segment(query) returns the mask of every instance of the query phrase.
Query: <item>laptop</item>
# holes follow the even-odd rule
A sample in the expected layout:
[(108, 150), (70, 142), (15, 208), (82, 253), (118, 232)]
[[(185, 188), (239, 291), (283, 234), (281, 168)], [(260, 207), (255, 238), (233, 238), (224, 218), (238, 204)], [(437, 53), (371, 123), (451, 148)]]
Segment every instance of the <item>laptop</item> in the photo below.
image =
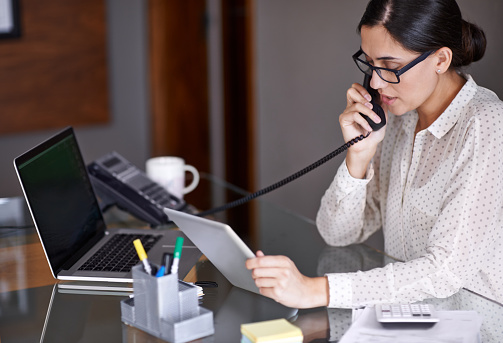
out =
[[(139, 262), (132, 240), (137, 238), (141, 240), (151, 263), (160, 264), (164, 253), (173, 252), (177, 235), (185, 237), (179, 230), (149, 230), (137, 228), (127, 228), (107, 229), (72, 127), (68, 127), (15, 159), (14, 164), (25, 198), (53, 276), (60, 280), (123, 282), (132, 282), (131, 268)], [(201, 254), (189, 239), (185, 239), (179, 270), (179, 278), (183, 278), (197, 262)]]
[(246, 269), (245, 264), (247, 259), (255, 257), (255, 255), (250, 249), (232, 229), (231, 227), (225, 224), (186, 213), (172, 210), (168, 208), (164, 208), (165, 213), (227, 279), (232, 285), (255, 293), (260, 294), (259, 290), (252, 277), (250, 270)]

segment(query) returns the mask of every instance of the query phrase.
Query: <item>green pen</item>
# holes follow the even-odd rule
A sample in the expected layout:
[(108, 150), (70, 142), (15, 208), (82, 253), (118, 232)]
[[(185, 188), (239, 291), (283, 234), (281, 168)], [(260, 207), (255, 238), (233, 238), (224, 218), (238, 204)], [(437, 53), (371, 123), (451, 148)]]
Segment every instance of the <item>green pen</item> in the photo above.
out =
[(179, 260), (180, 260), (183, 244), (184, 238), (179, 236), (176, 240), (174, 254), (173, 263), (171, 269), (171, 274), (174, 274), (178, 272)]

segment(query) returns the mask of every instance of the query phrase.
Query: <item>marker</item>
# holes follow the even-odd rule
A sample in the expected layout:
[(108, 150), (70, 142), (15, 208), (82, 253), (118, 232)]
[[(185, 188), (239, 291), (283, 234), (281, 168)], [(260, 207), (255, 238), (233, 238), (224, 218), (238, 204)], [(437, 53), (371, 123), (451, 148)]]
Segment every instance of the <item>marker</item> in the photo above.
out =
[(178, 272), (178, 267), (182, 249), (183, 245), (184, 238), (179, 236), (176, 240), (174, 254), (173, 263), (171, 269), (171, 274), (174, 274)]
[(147, 274), (151, 275), (152, 274), (152, 270), (147, 258), (147, 255), (141, 242), (139, 238), (133, 241), (133, 242), (140, 260), (143, 264), (145, 270)]

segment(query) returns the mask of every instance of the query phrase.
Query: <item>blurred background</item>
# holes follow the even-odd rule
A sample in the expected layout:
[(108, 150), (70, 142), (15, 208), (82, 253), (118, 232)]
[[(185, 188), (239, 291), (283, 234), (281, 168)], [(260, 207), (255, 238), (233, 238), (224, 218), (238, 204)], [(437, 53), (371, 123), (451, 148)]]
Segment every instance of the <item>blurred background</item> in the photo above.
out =
[[(75, 128), (86, 164), (114, 149), (142, 169), (150, 156), (179, 155), (201, 171), (213, 174), (251, 192), (265, 187), (299, 170), (343, 144), (337, 117), (346, 106), (345, 93), (353, 82), (361, 82), (363, 77), (350, 58), (361, 44), (356, 28), (367, 2), (359, 0), (91, 0), (4, 0), (16, 8), (17, 27), (11, 34), (0, 34), (0, 184), (0, 197), (22, 195), (12, 164), (14, 158), (69, 124)], [(465, 19), (481, 26), (485, 31), (488, 41), (486, 56), (467, 70), (479, 85), (487, 87), (503, 98), (503, 46), (501, 42), (503, 2), (499, 0), (457, 0)], [(320, 200), (342, 160), (342, 156), (290, 184), (265, 196), (267, 200), (314, 220)]]

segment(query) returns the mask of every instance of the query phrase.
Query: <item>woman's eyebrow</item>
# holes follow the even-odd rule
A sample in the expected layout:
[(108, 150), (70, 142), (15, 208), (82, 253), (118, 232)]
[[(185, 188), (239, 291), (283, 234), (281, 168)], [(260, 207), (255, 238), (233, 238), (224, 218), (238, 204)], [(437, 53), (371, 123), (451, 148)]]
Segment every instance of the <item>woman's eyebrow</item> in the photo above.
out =
[[(401, 59), (396, 57), (390, 56), (385, 56), (377, 58), (377, 60), (399, 60)], [(362, 51), (366, 57), (369, 57), (363, 50)]]
[(385, 57), (380, 57), (376, 59), (378, 60), (399, 60), (399, 58), (390, 56), (383, 56)]

